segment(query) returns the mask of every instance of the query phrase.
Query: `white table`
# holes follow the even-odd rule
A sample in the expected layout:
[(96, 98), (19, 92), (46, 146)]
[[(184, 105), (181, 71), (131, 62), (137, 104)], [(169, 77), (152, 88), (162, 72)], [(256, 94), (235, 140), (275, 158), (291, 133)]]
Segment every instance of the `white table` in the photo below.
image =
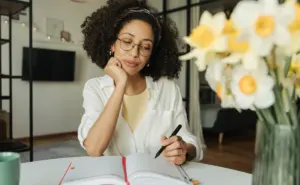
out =
[[(61, 158), (57, 159), (38, 161), (34, 162), (22, 163), (21, 168), (21, 180), (20, 185), (58, 185), (59, 181), (61, 178), (70, 162), (73, 158)], [(233, 170), (215, 166), (198, 163), (189, 163), (185, 168), (189, 176), (200, 181), (201, 185), (251, 185), (251, 174), (241, 172)]]

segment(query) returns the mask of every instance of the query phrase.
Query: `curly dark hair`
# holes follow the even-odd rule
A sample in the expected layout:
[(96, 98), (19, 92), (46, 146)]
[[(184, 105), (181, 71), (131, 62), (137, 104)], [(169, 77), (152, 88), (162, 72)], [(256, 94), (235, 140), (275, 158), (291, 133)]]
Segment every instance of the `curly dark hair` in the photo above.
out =
[[(100, 8), (87, 17), (81, 26), (84, 39), (83, 47), (86, 51), (89, 58), (101, 68), (105, 68), (110, 56), (109, 53), (111, 46), (116, 41), (118, 33), (125, 24), (134, 19), (140, 19), (149, 23), (152, 27), (156, 39), (157, 37), (157, 28), (153, 22), (138, 16), (134, 17), (128, 17), (124, 19), (116, 26), (114, 23), (118, 22), (118, 16), (128, 8), (136, 7), (145, 8), (155, 14), (157, 11), (153, 8), (140, 1), (134, 0), (108, 0), (106, 5)], [(149, 67), (145, 67), (141, 70), (141, 74), (145, 76), (150, 76), (155, 80), (157, 80), (164, 76), (170, 79), (178, 78), (182, 65), (178, 58), (178, 46), (177, 48), (178, 31), (174, 22), (168, 18), (162, 19), (161, 17), (157, 17), (161, 28), (161, 39), (152, 52), (150, 59)]]

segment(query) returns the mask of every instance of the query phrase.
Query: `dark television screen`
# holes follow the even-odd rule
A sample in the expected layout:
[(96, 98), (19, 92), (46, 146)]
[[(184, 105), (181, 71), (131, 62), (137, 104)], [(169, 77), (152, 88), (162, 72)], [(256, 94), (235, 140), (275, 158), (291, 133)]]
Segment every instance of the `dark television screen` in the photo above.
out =
[[(75, 56), (76, 56), (74, 51), (57, 50), (38, 48), (32, 48), (32, 80), (35, 81), (74, 81), (75, 65)], [(29, 47), (23, 47), (22, 76), (22, 80), (29, 80), (29, 68), (28, 53)]]

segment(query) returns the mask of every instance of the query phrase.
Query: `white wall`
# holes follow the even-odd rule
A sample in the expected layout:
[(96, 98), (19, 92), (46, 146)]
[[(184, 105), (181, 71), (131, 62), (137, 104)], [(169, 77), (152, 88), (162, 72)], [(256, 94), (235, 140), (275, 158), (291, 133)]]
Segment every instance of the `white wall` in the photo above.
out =
[[(33, 46), (37, 47), (76, 51), (76, 69), (74, 82), (34, 82), (33, 89), (33, 104), (34, 126), (34, 135), (40, 135), (76, 131), (83, 112), (82, 105), (82, 88), (87, 79), (103, 74), (102, 71), (89, 61), (80, 45), (46, 42), (39, 42), (45, 40), (46, 24), (46, 18), (55, 18), (64, 21), (64, 28), (70, 32), (74, 41), (82, 41), (80, 25), (86, 16), (101, 6), (106, 1), (97, 1), (85, 4), (78, 3), (74, 3), (68, 0), (35, 0), (33, 3), (33, 17), (35, 25), (39, 28), (39, 32), (34, 33), (34, 41)], [(13, 79), (13, 130), (15, 138), (25, 137), (29, 136), (29, 83), (18, 79)], [(28, 28), (23, 26), (14, 20), (13, 25), (13, 48), (12, 52), (13, 58), (13, 75), (21, 75), (22, 61), (22, 46), (28, 46)], [(8, 44), (2, 47), (2, 64), (3, 68), (2, 73), (8, 74)], [(2, 17), (2, 37), (8, 38), (8, 24), (5, 24)], [(2, 84), (3, 94), (8, 94), (8, 80), (4, 79)], [(9, 105), (7, 100), (3, 100), (3, 108), (9, 111)]]

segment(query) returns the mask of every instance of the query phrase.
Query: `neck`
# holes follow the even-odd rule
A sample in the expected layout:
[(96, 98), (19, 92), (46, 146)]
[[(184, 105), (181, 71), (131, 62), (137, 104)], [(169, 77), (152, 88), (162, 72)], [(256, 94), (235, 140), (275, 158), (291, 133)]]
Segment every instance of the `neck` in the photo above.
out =
[(137, 75), (133, 76), (129, 76), (128, 79), (126, 88), (125, 93), (127, 95), (134, 95), (142, 93), (145, 90), (146, 86), (146, 82), (145, 77), (144, 77), (140, 75)]

